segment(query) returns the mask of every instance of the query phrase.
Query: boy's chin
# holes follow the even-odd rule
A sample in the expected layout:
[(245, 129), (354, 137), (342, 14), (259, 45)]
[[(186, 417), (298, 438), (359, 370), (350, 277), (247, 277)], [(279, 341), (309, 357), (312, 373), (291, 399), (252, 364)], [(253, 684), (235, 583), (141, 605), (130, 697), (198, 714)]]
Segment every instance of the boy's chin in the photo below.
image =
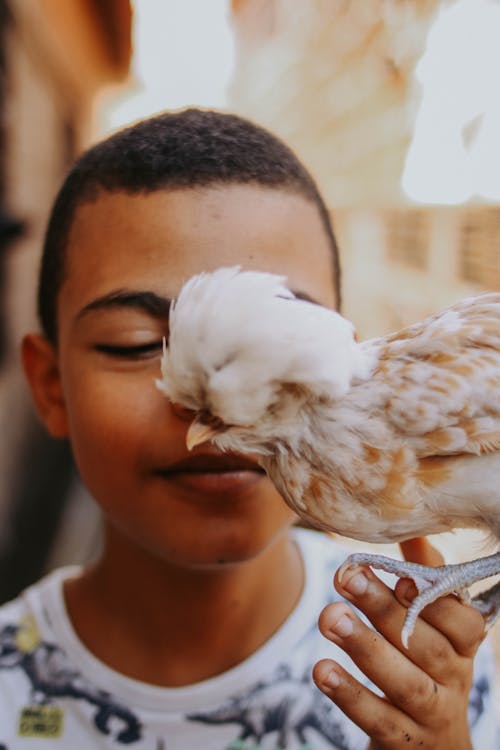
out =
[(183, 497), (170, 499), (163, 514), (158, 514), (158, 500), (155, 495), (148, 512), (146, 502), (142, 507), (143, 512), (125, 515), (121, 512), (114, 515), (108, 508), (105, 554), (119, 557), (126, 565), (127, 559), (140, 566), (141, 557), (146, 565), (148, 560), (165, 563), (167, 567), (211, 571), (233, 568), (259, 558), (275, 548), (285, 539), (287, 530), (296, 522), (296, 516), (274, 489), (272, 493), (252, 493), (247, 500), (232, 502), (186, 502)]
[(157, 550), (159, 557), (168, 564), (194, 571), (214, 572), (234, 569), (263, 557), (269, 551), (284, 540), (289, 525), (278, 530), (249, 534), (242, 534), (228, 538), (221, 538), (222, 534), (211, 538), (208, 534), (202, 539), (197, 539), (194, 544), (192, 539), (184, 545), (180, 539), (175, 546), (167, 545), (162, 549)]

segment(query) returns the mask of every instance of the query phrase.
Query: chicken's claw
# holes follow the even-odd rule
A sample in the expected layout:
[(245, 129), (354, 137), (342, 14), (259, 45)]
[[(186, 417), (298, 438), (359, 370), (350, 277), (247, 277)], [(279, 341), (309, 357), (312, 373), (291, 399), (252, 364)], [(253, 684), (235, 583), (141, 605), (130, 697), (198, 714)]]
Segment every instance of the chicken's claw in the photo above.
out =
[[(358, 565), (367, 565), (404, 578), (410, 578), (415, 584), (418, 594), (409, 606), (401, 634), (401, 640), (404, 647), (408, 649), (409, 639), (413, 632), (417, 618), (424, 608), (442, 596), (454, 594), (464, 603), (469, 603), (470, 597), (466, 587), (479, 580), (498, 574), (500, 570), (500, 553), (464, 563), (431, 567), (419, 564), (366, 553), (354, 553), (348, 557), (339, 569), (338, 574), (339, 584), (348, 569)], [(479, 595), (472, 603), (478, 609), (486, 614), (486, 623), (489, 627), (498, 615), (498, 601), (500, 597), (500, 583), (484, 594)], [(492, 600), (496, 603), (496, 607), (491, 604)]]

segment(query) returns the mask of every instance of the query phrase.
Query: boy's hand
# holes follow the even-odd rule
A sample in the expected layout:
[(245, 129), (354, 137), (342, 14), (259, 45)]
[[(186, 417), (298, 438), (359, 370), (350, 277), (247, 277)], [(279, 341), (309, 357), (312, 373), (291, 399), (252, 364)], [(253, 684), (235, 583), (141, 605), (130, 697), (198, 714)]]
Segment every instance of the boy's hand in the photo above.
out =
[[(407, 651), (401, 644), (400, 634), (409, 601), (417, 594), (414, 584), (407, 579), (399, 580), (393, 592), (366, 567), (357, 567), (344, 576), (342, 589), (335, 578), (336, 589), (365, 614), (377, 631), (372, 630), (360, 620), (349, 606), (343, 603), (335, 603), (327, 606), (320, 615), (319, 626), (322, 633), (346, 652), (363, 672), (384, 694), (384, 699), (373, 693), (332, 660), (321, 660), (314, 668), (313, 677), (318, 687), (371, 737), (370, 750), (400, 750), (406, 748), (441, 750), (468, 750), (472, 748), (467, 718), (468, 699), (472, 682), (473, 658), (484, 636), (484, 623), (480, 613), (451, 596), (442, 598), (425, 608), (418, 620)], [(401, 544), (405, 558), (433, 566), (442, 563), (439, 554), (427, 541), (419, 539)]]

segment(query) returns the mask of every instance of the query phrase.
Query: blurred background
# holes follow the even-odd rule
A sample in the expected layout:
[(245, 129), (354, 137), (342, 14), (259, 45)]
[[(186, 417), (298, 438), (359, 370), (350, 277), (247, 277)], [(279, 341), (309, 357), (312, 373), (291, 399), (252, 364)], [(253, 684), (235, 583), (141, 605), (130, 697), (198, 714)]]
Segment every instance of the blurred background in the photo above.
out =
[[(99, 515), (77, 479), (66, 443), (48, 440), (35, 418), (20, 368), (18, 349), (23, 332), (36, 327), (35, 296), (37, 270), (46, 217), (56, 191), (70, 163), (81, 150), (115, 128), (158, 111), (193, 105), (222, 108), (248, 116), (282, 136), (308, 165), (328, 201), (340, 244), (344, 276), (344, 312), (355, 322), (361, 338), (379, 335), (414, 321), (469, 294), (500, 287), (500, 0), (135, 0), (0, 0), (0, 422), (3, 438), (0, 451), (0, 601), (6, 601), (56, 565), (82, 562), (93, 556), (99, 544)], [(481, 538), (470, 533), (441, 536), (436, 542), (451, 562), (481, 554)]]

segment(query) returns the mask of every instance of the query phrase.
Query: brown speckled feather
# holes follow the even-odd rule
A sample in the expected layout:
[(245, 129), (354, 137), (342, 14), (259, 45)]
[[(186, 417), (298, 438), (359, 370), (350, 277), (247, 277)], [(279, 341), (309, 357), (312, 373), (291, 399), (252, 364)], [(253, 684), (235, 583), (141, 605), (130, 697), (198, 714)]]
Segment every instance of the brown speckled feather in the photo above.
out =
[[(459, 526), (488, 527), (498, 538), (500, 523), (500, 488), (491, 497), (491, 484), (500, 485), (500, 294), (489, 294), (463, 301), (441, 313), (393, 334), (361, 343), (360, 348), (376, 362), (369, 378), (354, 379), (351, 389), (341, 401), (325, 407), (325, 413), (317, 415), (316, 429), (319, 439), (316, 452), (310, 456), (309, 464), (313, 477), (307, 485), (296, 483), (297, 491), (287, 487), (286, 476), (294, 473), (293, 464), (279, 457), (268, 462), (268, 470), (291, 505), (311, 522), (353, 537), (374, 541), (399, 540), (413, 535), (443, 531)], [(321, 494), (314, 479), (317, 472), (330, 479), (320, 482)]]

